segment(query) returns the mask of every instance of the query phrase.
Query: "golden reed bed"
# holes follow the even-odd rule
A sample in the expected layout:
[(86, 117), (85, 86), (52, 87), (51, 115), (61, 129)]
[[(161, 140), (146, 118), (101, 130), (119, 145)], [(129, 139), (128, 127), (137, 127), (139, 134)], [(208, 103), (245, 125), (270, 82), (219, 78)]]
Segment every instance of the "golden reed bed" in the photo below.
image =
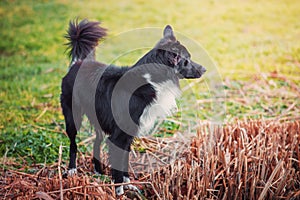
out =
[[(131, 164), (132, 174), (137, 180), (133, 183), (140, 188), (142, 194), (127, 192), (121, 199), (236, 199), (300, 199), (300, 121), (287, 122), (269, 121), (263, 120), (259, 121), (240, 121), (221, 127), (208, 124), (202, 125), (197, 132), (197, 136), (192, 138), (188, 144), (180, 142), (180, 137), (164, 139), (143, 138), (138, 141), (131, 157)], [(80, 155), (78, 160), (79, 164), (79, 172), (75, 177), (61, 178), (65, 166), (59, 157), (59, 162), (51, 166), (29, 166), (29, 168), (36, 169), (36, 173), (26, 173), (10, 169), (13, 164), (9, 159), (3, 159), (8, 169), (0, 169), (0, 198), (7, 199), (105, 199), (116, 199), (113, 184), (109, 181), (109, 177), (97, 177), (92, 175), (91, 155)], [(169, 154), (175, 145), (182, 147), (175, 155), (178, 159), (170, 161)], [(158, 160), (150, 165), (142, 165), (152, 159)], [(135, 149), (141, 149), (142, 145), (143, 153)], [(104, 164), (108, 159), (104, 157)], [(107, 175), (109, 170), (106, 168)]]

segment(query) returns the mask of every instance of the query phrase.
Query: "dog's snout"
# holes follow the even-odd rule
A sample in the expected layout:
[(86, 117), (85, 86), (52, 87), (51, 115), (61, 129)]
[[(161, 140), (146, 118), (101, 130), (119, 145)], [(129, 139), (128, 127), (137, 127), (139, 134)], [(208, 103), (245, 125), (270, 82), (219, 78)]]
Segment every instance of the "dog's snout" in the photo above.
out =
[(207, 71), (205, 67), (202, 66), (201, 69), (202, 74), (206, 72)]

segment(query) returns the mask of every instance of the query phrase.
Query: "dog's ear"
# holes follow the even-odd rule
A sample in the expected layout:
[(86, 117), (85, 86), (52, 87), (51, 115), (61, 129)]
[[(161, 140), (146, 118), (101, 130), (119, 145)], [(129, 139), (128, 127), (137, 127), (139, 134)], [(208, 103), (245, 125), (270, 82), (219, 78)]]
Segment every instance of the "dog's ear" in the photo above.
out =
[(176, 42), (176, 36), (175, 38), (174, 33), (172, 27), (169, 25), (167, 25), (164, 29), (163, 34), (163, 38), (156, 44), (156, 48), (164, 48), (162, 49), (167, 48), (163, 46)]
[(169, 25), (167, 25), (164, 30), (163, 32), (163, 36), (165, 39), (169, 39), (173, 41), (176, 41), (176, 38), (175, 38), (173, 30), (171, 26)]

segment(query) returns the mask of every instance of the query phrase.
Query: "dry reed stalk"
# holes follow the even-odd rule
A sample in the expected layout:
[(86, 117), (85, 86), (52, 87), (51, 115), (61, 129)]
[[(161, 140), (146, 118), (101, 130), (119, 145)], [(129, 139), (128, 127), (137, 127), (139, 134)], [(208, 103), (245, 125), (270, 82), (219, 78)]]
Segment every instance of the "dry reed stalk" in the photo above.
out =
[(59, 179), (60, 191), (60, 199), (63, 200), (63, 192), (62, 177), (61, 167), (62, 155), (62, 144), (60, 144), (59, 149), (59, 153), (58, 168)]
[[(257, 199), (261, 197), (277, 199), (287, 198), (291, 192), (296, 196), (300, 185), (299, 158), (299, 134), (300, 130), (298, 121), (281, 123), (274, 121), (243, 121), (236, 124), (226, 126), (221, 129), (217, 128), (213, 131), (208, 124), (205, 128), (201, 127), (198, 132), (198, 136), (192, 140), (191, 144), (190, 153), (183, 154), (186, 164), (181, 168), (177, 168), (170, 166), (170, 168), (165, 168), (160, 172), (160, 176), (171, 179), (171, 186), (168, 190), (174, 198), (183, 199), (191, 199), (196, 195), (201, 194), (201, 198), (234, 199)], [(215, 137), (215, 146), (211, 149), (209, 142), (211, 137), (207, 135), (212, 133)], [(155, 181), (157, 188), (164, 188), (159, 181)], [(170, 199), (168, 194), (165, 199)], [(184, 185), (188, 185), (186, 190)], [(292, 176), (291, 172), (295, 172)], [(171, 175), (167, 172), (170, 171)]]
[[(237, 121), (222, 127), (203, 123), (197, 132), (197, 136), (193, 138), (190, 144), (177, 138), (164, 139), (144, 138), (140, 145), (147, 150), (145, 154), (135, 150), (135, 155), (131, 157), (131, 171), (135, 172), (139, 182), (132, 183), (140, 187), (146, 199), (260, 199), (295, 199), (300, 198), (300, 142), (300, 130), (299, 121), (285, 122), (259, 120), (261, 121), (248, 120), (250, 121)], [(11, 199), (30, 199), (34, 198), (51, 199), (60, 199), (62, 194), (64, 199), (117, 199), (114, 192), (114, 185), (89, 175), (93, 172), (91, 155), (85, 155), (79, 154), (78, 163), (78, 172), (76, 176), (61, 180), (61, 172), (64, 168), (61, 164), (61, 159), (51, 166), (37, 166), (37, 174), (30, 174), (18, 171), (0, 169), (0, 198)], [(128, 193), (122, 199), (129, 199), (133, 196)], [(107, 163), (107, 155), (104, 154), (103, 161)], [(109, 175), (109, 168), (104, 168), (105, 173)], [(172, 152), (176, 147), (181, 152)], [(141, 195), (136, 199), (144, 199)], [(170, 162), (173, 157), (178, 158)], [(148, 160), (152, 163), (149, 167)]]
[(45, 200), (54, 200), (51, 196), (44, 192), (36, 192), (36, 198), (39, 198)]
[(282, 161), (280, 161), (276, 166), (276, 167), (269, 178), (258, 199), (259, 200), (261, 200), (265, 199), (265, 196), (270, 187), (275, 176), (279, 170), (282, 166)]

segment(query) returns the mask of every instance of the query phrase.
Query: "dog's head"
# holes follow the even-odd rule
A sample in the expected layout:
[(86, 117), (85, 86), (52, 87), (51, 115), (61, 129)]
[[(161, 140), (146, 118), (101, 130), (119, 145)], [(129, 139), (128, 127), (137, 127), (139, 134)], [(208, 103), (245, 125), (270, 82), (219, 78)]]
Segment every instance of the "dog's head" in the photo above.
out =
[(183, 78), (187, 79), (200, 78), (206, 71), (206, 69), (202, 66), (191, 60), (191, 56), (187, 49), (178, 41), (174, 35), (174, 33), (171, 26), (167, 25), (164, 30), (163, 34), (163, 38), (159, 41), (156, 47), (159, 51), (163, 51), (164, 55), (164, 59), (167, 59), (167, 64), (174, 69), (177, 74), (179, 78), (183, 79)]

